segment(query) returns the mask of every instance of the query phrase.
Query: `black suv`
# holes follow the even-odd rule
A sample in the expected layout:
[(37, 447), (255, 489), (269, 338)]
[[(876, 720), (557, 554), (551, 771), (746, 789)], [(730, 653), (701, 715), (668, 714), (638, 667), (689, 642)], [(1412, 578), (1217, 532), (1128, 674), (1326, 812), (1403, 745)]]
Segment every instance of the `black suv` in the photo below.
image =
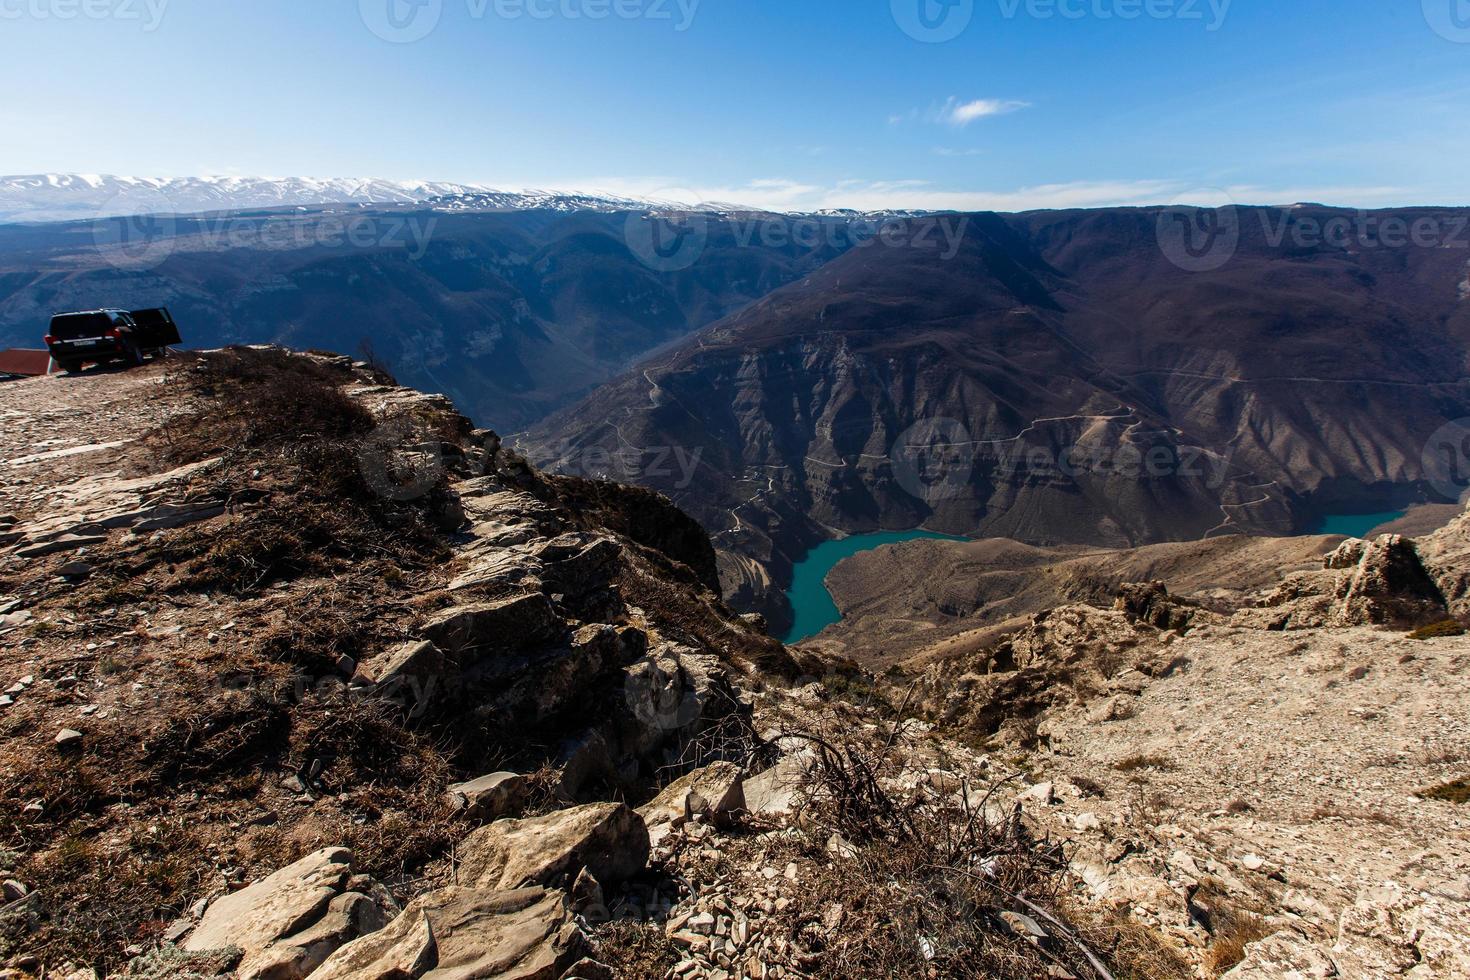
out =
[(84, 363), (103, 363), (119, 361), (132, 365), (142, 364), (147, 354), (160, 355), (170, 346), (182, 343), (177, 326), (166, 307), (148, 310), (130, 311), (112, 309), (58, 314), (53, 317), (45, 340), (52, 357), (63, 370), (73, 373), (80, 370)]

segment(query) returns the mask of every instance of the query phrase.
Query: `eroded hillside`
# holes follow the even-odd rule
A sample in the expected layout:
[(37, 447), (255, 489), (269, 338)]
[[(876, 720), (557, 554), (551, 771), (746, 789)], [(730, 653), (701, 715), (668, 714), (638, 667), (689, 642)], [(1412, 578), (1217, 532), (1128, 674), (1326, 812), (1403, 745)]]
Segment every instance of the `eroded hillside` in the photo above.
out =
[[(1203, 269), (1182, 269), (1159, 235), (1168, 212), (1150, 208), (925, 217), (905, 223), (902, 234), (847, 253), (651, 359), (530, 431), (527, 446), (555, 446), (572, 463), (595, 454), (638, 460), (660, 447), (702, 456), (698, 469), (632, 467), (629, 478), (662, 489), (715, 533), (728, 595), (785, 626), (790, 564), (815, 543), (842, 534), (917, 527), (966, 536), (1115, 548), (1233, 533), (1283, 535), (1309, 529), (1318, 515), (1403, 507), (1451, 481), (1435, 433), (1470, 411), (1466, 369), (1470, 320), (1465, 253), (1457, 247), (1344, 247), (1325, 241), (1303, 246), (1301, 228), (1362, 217), (1329, 208), (1238, 208), (1239, 240), (1227, 260)], [(1372, 218), (1464, 227), (1462, 211), (1377, 212)]]

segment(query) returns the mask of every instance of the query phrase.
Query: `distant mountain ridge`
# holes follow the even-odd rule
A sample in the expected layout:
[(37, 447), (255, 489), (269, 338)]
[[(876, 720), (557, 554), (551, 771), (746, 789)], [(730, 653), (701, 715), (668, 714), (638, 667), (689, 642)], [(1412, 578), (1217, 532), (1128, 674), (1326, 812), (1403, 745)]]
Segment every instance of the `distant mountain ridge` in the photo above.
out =
[(0, 175), (0, 222), (52, 222), (141, 213), (187, 214), (281, 207), (308, 207), (339, 204), (370, 205), (429, 204), (451, 210), (509, 210), (606, 211), (670, 205), (616, 196), (535, 190), (512, 192), (476, 184), (436, 181), (398, 181), (370, 178), (273, 178), (218, 176), (160, 178), (81, 174)]
[[(335, 205), (378, 206), (424, 206), (447, 212), (504, 211), (609, 212), (626, 211), (684, 211), (714, 214), (763, 213), (763, 209), (727, 202), (685, 202), (584, 191), (528, 189), (512, 191), (481, 184), (439, 181), (399, 181), (374, 178), (275, 178), (234, 176), (144, 177), (65, 173), (0, 176), (0, 222), (39, 223), (85, 220), (131, 214), (192, 214), (292, 207), (309, 208)], [(866, 212), (848, 209), (829, 209), (813, 213), (813, 217), (886, 217), (916, 215), (924, 212), (893, 210)]]

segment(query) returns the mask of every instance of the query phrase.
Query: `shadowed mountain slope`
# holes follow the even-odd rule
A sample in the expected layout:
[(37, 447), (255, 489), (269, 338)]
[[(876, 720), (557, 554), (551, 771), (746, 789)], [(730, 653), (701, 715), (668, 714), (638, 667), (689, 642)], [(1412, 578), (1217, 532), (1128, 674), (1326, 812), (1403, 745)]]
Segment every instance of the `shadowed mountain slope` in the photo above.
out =
[[(1412, 503), (1453, 474), (1425, 471), (1424, 449), (1437, 429), (1470, 412), (1465, 366), (1470, 311), (1464, 212), (1411, 211), (1371, 215), (1379, 239), (1324, 236), (1332, 221), (1367, 222), (1357, 213), (1307, 206), (1290, 209), (1236, 209), (1217, 263), (1172, 238), (1176, 221), (1202, 222), (1200, 215), (1155, 209), (934, 216), (908, 221), (907, 231), (857, 248), (677, 345), (535, 427), (523, 445), (566, 470), (596, 470), (590, 461), (613, 460), (621, 475), (665, 490), (716, 533), (727, 591), (783, 620), (781, 601), (768, 593), (809, 545), (836, 533), (919, 527), (959, 534), (1114, 547), (1227, 533), (1286, 534), (1301, 530), (1321, 513)], [(1438, 232), (1406, 245), (1382, 232), (1386, 222), (1426, 223)], [(676, 451), (701, 462), (690, 479), (675, 468), (652, 469), (650, 453)]]

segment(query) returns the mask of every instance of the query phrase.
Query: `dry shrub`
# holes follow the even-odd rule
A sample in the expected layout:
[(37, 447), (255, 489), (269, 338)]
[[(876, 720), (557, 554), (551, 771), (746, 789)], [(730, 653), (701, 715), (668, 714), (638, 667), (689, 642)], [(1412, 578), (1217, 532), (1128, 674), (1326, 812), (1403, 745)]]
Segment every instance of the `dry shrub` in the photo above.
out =
[(1107, 951), (1114, 975), (1119, 980), (1175, 980), (1192, 975), (1193, 968), (1189, 961), (1157, 932), (1125, 913), (1113, 910), (1102, 910), (1079, 903), (1070, 903), (1067, 907), (1074, 921), (1084, 923), (1084, 935), (1099, 949)]
[(1437, 786), (1420, 791), (1417, 795), (1422, 799), (1462, 804), (1470, 802), (1470, 777), (1448, 782)]
[(1195, 913), (1213, 938), (1204, 962), (1205, 970), (1213, 976), (1221, 976), (1244, 960), (1246, 946), (1270, 935), (1274, 931), (1263, 916), (1264, 908), (1232, 894), (1223, 881), (1205, 875), (1191, 900)]
[(153, 435), (171, 462), (184, 463), (266, 447), (292, 447), (309, 440), (341, 439), (369, 432), (375, 424), (371, 413), (342, 390), (351, 377), (319, 360), (275, 349), (260, 350), (240, 348), (200, 355), (194, 368), (169, 375), (172, 382), (186, 384), (207, 401), (208, 410), (173, 421)]
[[(426, 410), (379, 421), (344, 389), (354, 377), (319, 360), (276, 350), (235, 349), (204, 355), (196, 369), (171, 376), (171, 383), (188, 386), (204, 406), (199, 412), (171, 421), (150, 436), (163, 459), (172, 466), (220, 456), (224, 461), (197, 490), (203, 495), (247, 508), (224, 520), (169, 534), (146, 551), (143, 564), (184, 565), (171, 587), (185, 591), (246, 593), (272, 582), (336, 570), (360, 561), (379, 558), (419, 569), (448, 557), (438, 525), (451, 510), (444, 468), (422, 494), (402, 501), (370, 482), (363, 463), (366, 455), (392, 479), (400, 453), (453, 434), (460, 422), (450, 414)], [(391, 427), (392, 438), (385, 447), (372, 441), (381, 423)]]
[[(812, 747), (812, 766), (799, 793), (798, 808), (808, 832), (803, 844), (812, 869), (799, 881), (800, 893), (785, 915), (785, 927), (799, 950), (796, 964), (812, 976), (826, 978), (915, 976), (915, 963), (928, 963), (930, 977), (1026, 978), (1042, 975), (1053, 965), (1081, 978), (1102, 976), (1101, 963), (1056, 908), (1066, 882), (1067, 861), (1060, 848), (1032, 838), (1016, 806), (1002, 817), (990, 802), (1000, 783), (978, 800), (972, 792), (942, 793), (921, 781), (912, 793), (896, 794), (887, 787), (912, 783), (897, 760), (900, 728), (868, 737), (849, 728), (839, 734), (787, 733)], [(1039, 944), (1012, 932), (1015, 913), (1036, 920), (1051, 937)], [(856, 852), (850, 861), (834, 861), (825, 846), (834, 833)], [(824, 920), (839, 908), (846, 924), (837, 929)]]
[(1168, 758), (1158, 754), (1150, 754), (1145, 753), (1127, 756), (1112, 765), (1118, 772), (1136, 772), (1146, 770), (1151, 770), (1163, 772), (1171, 771), (1176, 768)]
[(1425, 640), (1448, 637), (1455, 637), (1465, 635), (1466, 630), (1463, 624), (1455, 619), (1449, 618), (1419, 627), (1408, 634), (1408, 638), (1414, 640)]
[(1205, 957), (1204, 966), (1211, 976), (1220, 977), (1227, 973), (1245, 959), (1247, 946), (1271, 935), (1273, 931), (1265, 919), (1254, 913), (1241, 911), (1231, 916), (1225, 924), (1214, 931), (1213, 940)]
[(258, 687), (241, 685), (239, 689), (182, 691), (174, 712), (141, 739), (139, 790), (145, 785), (178, 785), (248, 771), (265, 759), (276, 755), (285, 747), (290, 721), (287, 705)]
[(617, 980), (645, 980), (664, 977), (683, 958), (658, 924), (648, 924), (627, 920), (609, 922), (597, 930), (596, 937), (599, 948), (599, 961), (611, 969)]
[(26, 952), (48, 962), (78, 961), (102, 967), (126, 944), (153, 942), (197, 894), (203, 878), (199, 861), (204, 844), (190, 829), (187, 817), (159, 818), (145, 828), (135, 827), (122, 839), (99, 841), (83, 835), (68, 836), (25, 868), (32, 881), (45, 884), (40, 893), (44, 912), (32, 933), (26, 936), (0, 935), (0, 952), (7, 953), (23, 939)]
[(370, 583), (356, 583), (349, 587), (333, 582), (292, 596), (272, 614), (269, 625), (254, 631), (253, 653), (266, 663), (290, 665), (307, 678), (338, 677), (338, 661), (344, 656), (360, 661), (366, 651), (383, 643), (385, 630), (378, 627), (375, 590)]

